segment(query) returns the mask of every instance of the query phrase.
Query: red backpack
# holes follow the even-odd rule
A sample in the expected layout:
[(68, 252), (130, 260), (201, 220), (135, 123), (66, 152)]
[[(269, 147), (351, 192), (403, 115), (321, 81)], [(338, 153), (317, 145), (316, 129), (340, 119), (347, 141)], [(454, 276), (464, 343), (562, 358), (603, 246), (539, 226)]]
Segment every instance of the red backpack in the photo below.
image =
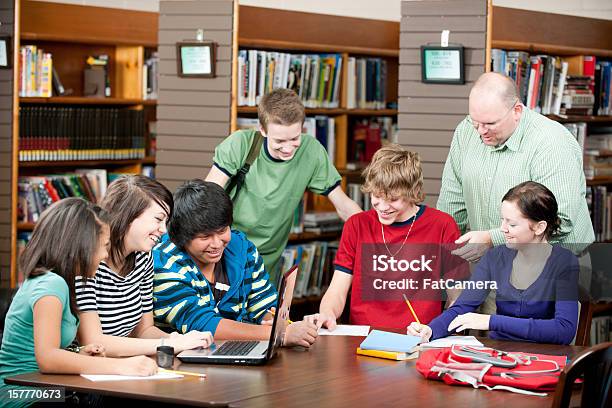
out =
[(505, 390), (528, 395), (547, 396), (543, 391), (553, 391), (557, 383), (561, 372), (566, 364), (567, 357), (518, 352), (507, 352), (484, 347), (476, 347), (456, 345), (449, 348), (422, 351), (416, 363), (417, 370), (427, 379), (441, 380), (450, 385), (471, 385), (475, 388), (485, 388), (489, 390)]

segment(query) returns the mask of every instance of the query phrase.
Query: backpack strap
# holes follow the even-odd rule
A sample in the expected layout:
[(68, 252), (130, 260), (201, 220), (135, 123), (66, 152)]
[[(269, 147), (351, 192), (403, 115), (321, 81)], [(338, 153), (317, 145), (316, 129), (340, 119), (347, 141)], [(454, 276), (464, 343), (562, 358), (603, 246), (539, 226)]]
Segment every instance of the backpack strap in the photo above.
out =
[(255, 134), (252, 142), (245, 162), (236, 175), (232, 177), (226, 188), (226, 190), (229, 194), (235, 187), (235, 191), (233, 199), (234, 203), (236, 201), (240, 190), (244, 184), (245, 178), (250, 169), (251, 166), (259, 155), (263, 141), (263, 135), (258, 130)]

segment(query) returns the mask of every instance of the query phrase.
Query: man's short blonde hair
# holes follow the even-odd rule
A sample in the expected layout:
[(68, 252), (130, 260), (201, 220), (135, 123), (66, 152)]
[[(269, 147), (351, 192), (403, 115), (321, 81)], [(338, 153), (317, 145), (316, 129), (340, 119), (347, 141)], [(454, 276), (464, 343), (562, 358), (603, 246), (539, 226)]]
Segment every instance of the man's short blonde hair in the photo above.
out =
[(361, 189), (363, 193), (370, 194), (387, 199), (392, 199), (403, 198), (414, 204), (420, 203), (424, 200), (425, 196), (422, 191), (423, 181), (422, 171), (420, 158), (418, 154), (405, 149), (397, 144), (389, 144), (377, 151), (374, 155), (372, 161), (363, 172), (363, 176), (365, 181)]
[(298, 95), (290, 89), (278, 88), (263, 96), (258, 106), (258, 117), (262, 128), (266, 133), (268, 129), (268, 124), (272, 123), (285, 126), (289, 126), (298, 123), (303, 124), (305, 117), (305, 111), (304, 106)]

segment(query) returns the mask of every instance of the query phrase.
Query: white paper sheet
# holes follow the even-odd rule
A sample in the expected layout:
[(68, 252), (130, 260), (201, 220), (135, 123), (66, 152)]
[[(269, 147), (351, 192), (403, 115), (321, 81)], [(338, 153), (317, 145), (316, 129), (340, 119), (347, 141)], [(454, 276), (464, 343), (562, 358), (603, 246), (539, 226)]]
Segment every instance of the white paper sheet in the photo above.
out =
[(150, 376), (136, 376), (114, 375), (89, 375), (81, 374), (81, 376), (91, 381), (97, 382), (102, 381), (114, 381), (137, 380), (155, 380), (172, 379), (181, 378), (184, 376), (179, 374), (167, 373), (160, 373)]
[(318, 332), (319, 335), (349, 336), (367, 336), (369, 332), (370, 326), (364, 325), (337, 325), (336, 329), (332, 331), (324, 328), (320, 328)]
[(441, 338), (431, 341), (427, 343), (422, 343), (420, 346), (423, 348), (439, 348), (450, 347), (453, 345), (461, 345), (470, 346), (481, 347), (484, 345), (473, 336), (450, 336)]

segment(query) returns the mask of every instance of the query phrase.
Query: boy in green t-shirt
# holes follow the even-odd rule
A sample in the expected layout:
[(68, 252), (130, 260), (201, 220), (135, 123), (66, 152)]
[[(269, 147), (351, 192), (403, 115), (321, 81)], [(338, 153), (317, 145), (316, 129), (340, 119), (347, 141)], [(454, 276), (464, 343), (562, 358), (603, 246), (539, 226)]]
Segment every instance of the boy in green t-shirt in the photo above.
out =
[[(305, 115), (304, 106), (295, 92), (287, 89), (276, 89), (262, 98), (258, 107), (259, 129), (264, 138), (262, 147), (256, 159), (251, 166), (238, 197), (234, 198), (234, 228), (244, 232), (257, 247), (264, 259), (266, 269), (272, 273), (276, 270), (278, 261), (287, 243), (294, 212), (306, 190), (329, 197), (341, 218), (345, 220), (362, 209), (347, 196), (340, 187), (341, 177), (331, 161), (324, 147), (314, 137), (301, 133)], [(250, 129), (234, 132), (215, 149), (214, 163), (206, 179), (225, 187), (230, 178), (238, 172), (245, 162), (257, 130)]]

